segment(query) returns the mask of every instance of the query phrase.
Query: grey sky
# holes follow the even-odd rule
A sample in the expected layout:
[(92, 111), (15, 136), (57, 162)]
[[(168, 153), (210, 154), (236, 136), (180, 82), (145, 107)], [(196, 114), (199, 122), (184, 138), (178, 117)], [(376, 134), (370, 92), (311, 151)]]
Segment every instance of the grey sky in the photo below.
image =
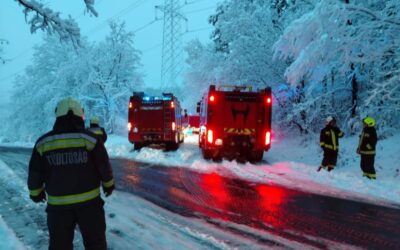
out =
[[(107, 20), (114, 18), (125, 21), (128, 29), (134, 31), (145, 27), (136, 33), (135, 40), (136, 48), (143, 51), (142, 59), (143, 69), (146, 75), (145, 79), (145, 83), (149, 85), (160, 85), (161, 58), (162, 28), (162, 20), (153, 23), (153, 24), (146, 26), (155, 19), (155, 5), (162, 5), (164, 0), (95, 0), (95, 7), (99, 14), (97, 18), (84, 13), (85, 8), (83, 0), (65, 1), (67, 0), (54, 0), (52, 1), (47, 1), (48, 6), (54, 10), (61, 12), (63, 17), (70, 15), (75, 18), (81, 29), (81, 34), (89, 38), (90, 41), (100, 41), (108, 32)], [(4, 47), (4, 57), (11, 60), (5, 64), (0, 66), (0, 105), (3, 105), (9, 101), (9, 94), (15, 75), (22, 73), (25, 67), (30, 63), (34, 45), (40, 43), (44, 32), (39, 32), (35, 34), (31, 34), (29, 30), (29, 25), (25, 21), (22, 7), (12, 0), (2, 0), (0, 4), (0, 38), (8, 40), (9, 44)], [(208, 16), (213, 13), (219, 1), (215, 0), (181, 0), (182, 3), (187, 2), (182, 11), (189, 18), (188, 29), (196, 32), (189, 32), (184, 35), (184, 42), (197, 38), (204, 42), (208, 40), (211, 28), (207, 21)], [(157, 16), (162, 18), (162, 13), (158, 12)]]

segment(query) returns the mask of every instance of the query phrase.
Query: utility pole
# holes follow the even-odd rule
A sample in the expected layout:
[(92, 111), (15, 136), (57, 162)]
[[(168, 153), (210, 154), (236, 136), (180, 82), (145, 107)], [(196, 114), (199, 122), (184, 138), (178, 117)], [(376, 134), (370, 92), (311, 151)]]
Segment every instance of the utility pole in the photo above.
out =
[(164, 0), (164, 5), (160, 6), (156, 6), (156, 8), (163, 12), (164, 16), (163, 21), (163, 30), (162, 53), (161, 78), (161, 89), (164, 90), (178, 85), (179, 77), (183, 70), (183, 43), (182, 39), (183, 35), (183, 25), (187, 23), (187, 19), (181, 12), (182, 4), (181, 6), (180, 0)]

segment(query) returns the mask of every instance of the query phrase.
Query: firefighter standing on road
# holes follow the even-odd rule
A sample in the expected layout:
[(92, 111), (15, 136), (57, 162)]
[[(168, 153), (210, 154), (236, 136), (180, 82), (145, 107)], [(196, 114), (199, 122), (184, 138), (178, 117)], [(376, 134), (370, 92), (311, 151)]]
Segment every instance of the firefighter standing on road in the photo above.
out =
[(360, 166), (363, 172), (363, 176), (364, 176), (370, 179), (376, 179), (376, 174), (374, 166), (375, 156), (376, 152), (375, 150), (377, 142), (377, 136), (375, 127), (376, 121), (371, 117), (367, 117), (363, 119), (363, 123), (364, 127), (361, 135), (360, 136), (359, 144), (357, 149), (357, 153), (361, 155), (361, 159)]
[(105, 143), (107, 139), (107, 135), (104, 129), (104, 128), (99, 126), (99, 118), (97, 117), (92, 117), (90, 120), (90, 128), (88, 130), (101, 137), (104, 143)]
[(344, 134), (337, 126), (335, 117), (329, 116), (326, 120), (326, 126), (321, 130), (320, 137), (320, 145), (324, 152), (323, 159), (321, 164), (318, 170), (325, 169), (329, 171), (333, 170), (336, 165), (338, 155), (339, 145), (339, 138), (343, 138)]
[(45, 202), (47, 193), (47, 223), (49, 231), (49, 249), (73, 249), (74, 230), (77, 223), (81, 231), (85, 249), (107, 249), (105, 216), (103, 207), (104, 203), (100, 196), (100, 184), (106, 196), (110, 196), (114, 189), (114, 181), (111, 167), (107, 152), (102, 141), (84, 128), (83, 111), (79, 103), (71, 98), (67, 98), (60, 101), (56, 108), (56, 119), (53, 130), (40, 137), (35, 144), (29, 164), (28, 186), (30, 193), (30, 198), (35, 202)]

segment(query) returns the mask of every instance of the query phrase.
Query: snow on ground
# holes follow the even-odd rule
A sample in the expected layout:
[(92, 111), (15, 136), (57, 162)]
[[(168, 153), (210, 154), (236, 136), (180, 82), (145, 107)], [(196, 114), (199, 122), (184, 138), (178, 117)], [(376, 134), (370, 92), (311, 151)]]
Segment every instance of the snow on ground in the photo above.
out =
[(351, 199), (355, 198), (366, 201), (383, 205), (400, 204), (400, 190), (399, 186), (400, 176), (400, 148), (397, 144), (400, 140), (400, 133), (392, 137), (378, 142), (376, 162), (375, 167), (377, 171), (377, 180), (370, 180), (364, 177), (359, 166), (360, 157), (356, 153), (356, 148), (358, 144), (358, 136), (348, 137), (341, 139), (338, 163), (336, 169), (331, 172), (323, 171), (316, 171), (322, 159), (322, 152), (319, 146), (319, 137), (315, 136), (313, 140), (304, 141), (298, 138), (278, 138), (273, 142), (271, 150), (264, 154), (264, 161), (255, 165), (249, 163), (241, 164), (234, 161), (230, 162), (225, 160), (221, 163), (204, 160), (197, 145), (198, 137), (194, 135), (186, 138), (184, 144), (175, 152), (165, 152), (159, 149), (149, 148), (144, 148), (139, 151), (133, 151), (132, 145), (128, 142), (126, 137), (110, 136), (106, 146), (111, 157), (126, 158), (142, 162), (177, 167), (184, 167), (203, 172), (216, 172), (224, 176), (240, 178), (262, 183), (277, 183), (297, 189), (301, 189), (311, 192)]
[(0, 249), (10, 249), (19, 250), (26, 249), (23, 245), (18, 239), (12, 230), (7, 227), (7, 226), (0, 215)]
[[(117, 191), (111, 197), (106, 199), (106, 203), (105, 208), (107, 216), (107, 238), (109, 245), (112, 249), (219, 249), (271, 249), (259, 239), (278, 243), (298, 249), (314, 249), (301, 243), (288, 240), (279, 236), (243, 225), (238, 225), (234, 223), (214, 219), (212, 224), (200, 219), (190, 218), (176, 214), (165, 209), (159, 207), (150, 202), (127, 193)], [(234, 228), (238, 231), (246, 232), (249, 235), (253, 235), (253, 238), (231, 233), (230, 230), (223, 230), (225, 229)], [(347, 244), (343, 248), (350, 248)]]
[[(111, 196), (105, 199), (105, 206), (107, 225), (107, 237), (110, 249), (232, 249), (237, 247), (244, 249), (251, 245), (255, 249), (264, 249), (261, 243), (256, 243), (257, 239), (250, 239), (225, 232), (217, 227), (199, 219), (194, 219), (172, 213), (132, 194), (116, 191)], [(3, 174), (0, 177), (0, 182), (8, 193), (19, 194), (15, 197), (3, 197), (0, 201), (0, 249), (11, 249), (15, 250), (30, 249), (47, 249), (48, 234), (39, 228), (40, 224), (45, 231), (46, 220), (45, 204), (35, 204), (29, 200), (26, 185), (26, 176), (15, 173), (15, 166), (8, 165), (2, 161), (0, 155), (0, 169)], [(75, 232), (74, 249), (83, 249), (83, 244), (79, 232)], [(279, 241), (289, 244), (290, 242), (284, 239)], [(276, 236), (268, 235), (271, 240)], [(12, 182), (3, 180), (12, 178)], [(14, 210), (18, 211), (18, 218)]]
[[(119, 191), (115, 191), (112, 196), (104, 198), (107, 224), (107, 237), (109, 249), (235, 249), (271, 249), (263, 242), (270, 242), (299, 249), (314, 249), (298, 242), (288, 240), (273, 233), (258, 230), (245, 225), (239, 225), (223, 220), (213, 219), (213, 224), (201, 219), (188, 217), (173, 213), (146, 200), (131, 194)], [(0, 183), (6, 184), (7, 192), (19, 192), (21, 195), (10, 199), (2, 197), (0, 206), (0, 249), (11, 249), (15, 250), (30, 249), (47, 249), (48, 235), (45, 229), (46, 222), (45, 215), (45, 204), (35, 204), (29, 200), (25, 182), (26, 176), (15, 173), (14, 166), (8, 165), (0, 159), (0, 169), (4, 176), (0, 174), (0, 178), (11, 178), (15, 181), (9, 182), (0, 179)], [(74, 241), (74, 249), (83, 249), (83, 244), (79, 233), (76, 229)], [(333, 244), (326, 240), (321, 239), (326, 245)], [(350, 249), (349, 245), (340, 245), (344, 248)], [(247, 232), (242, 235), (237, 235), (239, 231)], [(18, 216), (11, 210), (18, 210)], [(1, 216), (7, 216), (7, 223)], [(10, 202), (12, 206), (5, 206)]]
[[(400, 140), (400, 134), (378, 142), (376, 166), (379, 178), (374, 181), (363, 178), (359, 166), (359, 156), (355, 153), (358, 137), (350, 137), (342, 139), (339, 159), (337, 169), (329, 173), (325, 171), (316, 172), (322, 156), (318, 143), (318, 138), (312, 141), (305, 141), (295, 138), (277, 138), (273, 143), (272, 148), (264, 157), (264, 161), (255, 165), (249, 163), (240, 164), (235, 161), (224, 161), (220, 163), (203, 160), (198, 145), (196, 136), (187, 137), (177, 152), (165, 152), (159, 149), (145, 148), (139, 151), (133, 151), (131, 146), (126, 137), (114, 136), (109, 136), (106, 146), (111, 157), (121, 157), (154, 164), (160, 164), (165, 166), (182, 167), (197, 171), (208, 172), (216, 172), (224, 176), (239, 178), (262, 183), (276, 183), (298, 189), (351, 199), (355, 198), (385, 205), (392, 203), (400, 204), (399, 174), (400, 150), (397, 144)], [(134, 195), (117, 191), (111, 197), (106, 198), (107, 234), (111, 249), (128, 249), (133, 246), (138, 249), (156, 249), (171, 248), (194, 249), (213, 248), (217, 249), (244, 248), (251, 246), (255, 248), (264, 248), (252, 239), (232, 234), (220, 229), (228, 222), (222, 221), (214, 221), (214, 225), (205, 222), (200, 219), (188, 218), (170, 212)], [(0, 249), (21, 249), (25, 248), (15, 235), (16, 228), (11, 228), (8, 221), (0, 217), (0, 236), (3, 240), (0, 244)], [(27, 192), (25, 180), (26, 176), (17, 174), (15, 169), (0, 161), (0, 166), (6, 179), (8, 174), (13, 174), (15, 180), (10, 188), (17, 192)], [(294, 244), (276, 236), (267, 234), (245, 226), (231, 223), (226, 228), (237, 228), (255, 235), (262, 235), (265, 239), (290, 245)], [(30, 213), (45, 215), (44, 206), (31, 208)], [(82, 245), (78, 235), (75, 242), (78, 246)], [(37, 229), (32, 229), (31, 235), (37, 234)], [(20, 231), (27, 233), (28, 229)], [(299, 244), (298, 248), (305, 248)], [(11, 146), (21, 145), (15, 143)]]

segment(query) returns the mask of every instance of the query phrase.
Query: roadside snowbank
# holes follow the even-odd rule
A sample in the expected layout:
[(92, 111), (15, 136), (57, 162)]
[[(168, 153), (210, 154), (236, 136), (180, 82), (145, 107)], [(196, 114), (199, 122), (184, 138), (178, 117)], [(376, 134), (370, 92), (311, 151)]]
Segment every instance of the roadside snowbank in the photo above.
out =
[(17, 238), (13, 231), (7, 227), (7, 226), (0, 215), (0, 240), (1, 238), (0, 245), (0, 249), (10, 249), (19, 250), (26, 249), (23, 245)]
[(311, 192), (351, 199), (355, 198), (383, 205), (400, 204), (400, 172), (400, 148), (397, 144), (400, 140), (400, 134), (378, 142), (376, 162), (377, 180), (373, 181), (363, 177), (359, 165), (359, 156), (355, 153), (358, 141), (358, 136), (344, 138), (340, 142), (340, 150), (337, 168), (331, 172), (324, 171), (316, 172), (322, 158), (322, 154), (317, 137), (312, 141), (303, 141), (297, 138), (281, 138), (273, 143), (271, 150), (264, 155), (264, 161), (255, 165), (249, 163), (241, 164), (234, 161), (230, 162), (224, 160), (221, 164), (204, 160), (198, 147), (196, 136), (187, 137), (184, 144), (175, 152), (164, 152), (160, 149), (144, 148), (139, 151), (134, 151), (132, 146), (125, 137), (111, 136), (107, 142), (106, 146), (111, 157), (126, 158), (141, 162), (169, 166), (190, 168), (197, 171), (210, 172), (216, 172), (222, 175), (235, 178), (240, 178), (256, 182), (267, 183), (271, 182)]

